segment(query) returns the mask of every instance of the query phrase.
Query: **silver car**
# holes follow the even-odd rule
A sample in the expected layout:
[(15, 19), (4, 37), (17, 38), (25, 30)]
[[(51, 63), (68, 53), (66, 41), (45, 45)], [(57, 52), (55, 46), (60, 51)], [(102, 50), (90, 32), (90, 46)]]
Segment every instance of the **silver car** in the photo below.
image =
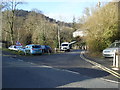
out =
[(118, 42), (114, 42), (114, 43), (109, 46), (111, 47), (107, 47), (109, 48), (103, 50), (103, 56), (106, 57), (114, 57), (114, 54), (119, 47), (120, 49), (120, 41), (116, 41)]
[(22, 47), (23, 49), (23, 46), (11, 45), (12, 46), (8, 47), (8, 49), (17, 51), (21, 49)]

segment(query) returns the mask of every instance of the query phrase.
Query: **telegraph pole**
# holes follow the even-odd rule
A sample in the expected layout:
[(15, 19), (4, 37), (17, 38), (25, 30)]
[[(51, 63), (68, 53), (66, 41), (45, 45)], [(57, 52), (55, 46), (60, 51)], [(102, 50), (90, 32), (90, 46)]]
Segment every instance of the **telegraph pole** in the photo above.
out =
[(58, 39), (59, 49), (60, 51), (60, 26), (58, 24)]
[(100, 9), (101, 3), (101, 2), (99, 0), (97, 5)]

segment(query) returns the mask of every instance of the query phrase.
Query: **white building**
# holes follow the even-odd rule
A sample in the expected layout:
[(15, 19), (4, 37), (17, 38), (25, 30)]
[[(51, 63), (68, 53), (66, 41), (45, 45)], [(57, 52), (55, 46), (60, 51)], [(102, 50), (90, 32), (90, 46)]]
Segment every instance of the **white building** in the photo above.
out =
[(86, 33), (82, 30), (75, 30), (77, 31), (73, 32), (73, 37), (77, 37), (78, 36), (82, 37), (86, 35)]

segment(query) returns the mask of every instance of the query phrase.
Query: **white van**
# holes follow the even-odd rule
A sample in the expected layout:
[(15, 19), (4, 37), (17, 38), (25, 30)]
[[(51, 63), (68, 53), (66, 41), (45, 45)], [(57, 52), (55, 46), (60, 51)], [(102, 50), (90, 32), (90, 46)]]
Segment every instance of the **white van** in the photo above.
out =
[(68, 42), (64, 42), (62, 43), (61, 44), (61, 48), (60, 46), (61, 51), (70, 51), (70, 43)]

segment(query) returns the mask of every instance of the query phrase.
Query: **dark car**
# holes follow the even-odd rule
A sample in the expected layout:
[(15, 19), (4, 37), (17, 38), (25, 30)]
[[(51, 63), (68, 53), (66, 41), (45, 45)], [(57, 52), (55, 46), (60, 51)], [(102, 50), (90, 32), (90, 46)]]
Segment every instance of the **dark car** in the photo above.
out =
[(52, 48), (50, 46), (46, 45), (41, 45), (43, 53), (52, 53)]

